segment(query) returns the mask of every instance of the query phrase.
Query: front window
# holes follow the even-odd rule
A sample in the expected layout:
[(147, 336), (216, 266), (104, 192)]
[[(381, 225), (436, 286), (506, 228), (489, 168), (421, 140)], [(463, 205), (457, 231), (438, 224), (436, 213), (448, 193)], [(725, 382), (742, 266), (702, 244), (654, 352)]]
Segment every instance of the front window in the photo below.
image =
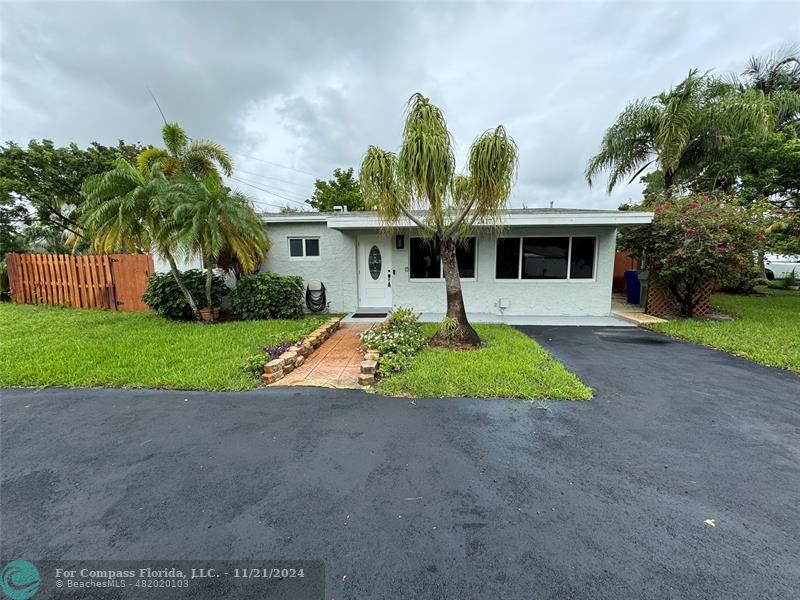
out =
[(519, 278), (520, 246), (520, 238), (497, 238), (496, 266), (496, 279), (515, 279)]
[(289, 255), (294, 258), (313, 257), (319, 257), (320, 253), (319, 238), (288, 238), (289, 246)]
[(594, 275), (594, 268), (596, 237), (564, 237), (505, 237), (497, 239), (496, 254), (496, 279), (592, 279)]
[(570, 279), (592, 279), (595, 251), (595, 237), (573, 237), (572, 242), (570, 264)]
[(566, 279), (569, 249), (569, 237), (560, 238), (552, 237), (550, 238), (522, 238), (522, 269), (521, 278), (526, 279)]
[[(440, 255), (435, 249), (432, 241), (422, 238), (411, 237), (409, 245), (410, 261), (410, 279), (441, 279), (443, 275)], [(459, 274), (462, 279), (471, 279), (476, 277), (476, 238), (472, 237), (457, 245), (456, 256), (459, 269)]]
[(410, 238), (410, 277), (413, 279), (437, 279), (441, 278), (441, 261), (438, 253), (434, 251), (433, 242), (422, 238)]

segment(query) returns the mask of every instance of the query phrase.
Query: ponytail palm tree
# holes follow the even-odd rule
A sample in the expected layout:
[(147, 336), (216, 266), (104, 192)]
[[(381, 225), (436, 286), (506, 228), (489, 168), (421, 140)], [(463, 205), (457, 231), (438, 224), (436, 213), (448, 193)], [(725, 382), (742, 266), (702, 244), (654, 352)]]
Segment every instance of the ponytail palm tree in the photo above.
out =
[(190, 140), (184, 130), (176, 123), (166, 123), (162, 130), (162, 138), (166, 148), (149, 148), (141, 152), (137, 158), (137, 167), (143, 174), (156, 164), (167, 177), (185, 174), (201, 179), (213, 174), (219, 176), (220, 170), (227, 176), (232, 175), (233, 167), (231, 158), (227, 151), (217, 143), (206, 140)]
[(168, 261), (171, 273), (195, 316), (199, 319), (197, 304), (181, 279), (174, 257), (177, 253), (185, 253), (186, 247), (181, 242), (173, 215), (173, 207), (182, 189), (179, 180), (169, 180), (157, 165), (152, 165), (143, 171), (135, 168), (123, 158), (118, 158), (111, 170), (87, 178), (82, 185), (82, 193), (86, 199), (82, 207), (81, 221), (93, 241), (95, 251), (105, 253), (121, 250), (126, 250), (138, 253), (150, 251), (154, 248)]
[(188, 181), (181, 185), (181, 191), (175, 196), (178, 200), (173, 210), (172, 215), (178, 230), (178, 236), (192, 252), (200, 254), (203, 258), (207, 273), (205, 290), (207, 306), (212, 309), (212, 294), (213, 268), (217, 266), (223, 252), (236, 260), (244, 272), (254, 272), (264, 259), (269, 248), (269, 242), (262, 222), (245, 195), (237, 192), (231, 193), (212, 172), (202, 182)]
[(377, 211), (387, 226), (395, 225), (405, 218), (418, 227), (421, 233), (431, 241), (441, 257), (447, 297), (447, 327), (441, 327), (431, 342), (442, 345), (478, 345), (481, 341), (466, 316), (456, 255), (457, 246), (466, 240), (476, 224), (497, 224), (515, 181), (517, 169), (517, 147), (502, 125), (486, 131), (471, 146), (468, 159), (468, 168), (464, 174), (456, 174), (451, 138), (442, 111), (418, 92), (410, 98), (401, 149), (397, 155), (370, 145), (363, 159), (359, 176), (366, 208)]
[(738, 94), (733, 86), (694, 69), (677, 86), (650, 99), (638, 100), (629, 105), (606, 132), (601, 143), (600, 151), (590, 159), (584, 174), (590, 186), (597, 175), (604, 171), (609, 171), (608, 192), (626, 179), (629, 184), (651, 166), (659, 168), (663, 173), (665, 193), (670, 194), (676, 179), (682, 172), (695, 169), (736, 137), (748, 133), (764, 136), (771, 128), (774, 120), (774, 108), (771, 101), (761, 90), (752, 89)]

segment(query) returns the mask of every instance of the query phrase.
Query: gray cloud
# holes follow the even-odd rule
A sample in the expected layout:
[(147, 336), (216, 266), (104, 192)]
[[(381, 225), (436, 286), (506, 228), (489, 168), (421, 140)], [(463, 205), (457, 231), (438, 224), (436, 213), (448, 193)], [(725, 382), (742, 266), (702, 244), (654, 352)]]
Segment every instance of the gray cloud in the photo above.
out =
[(800, 10), (796, 4), (736, 3), (412, 3), (110, 2), (2, 3), (0, 136), (20, 142), (45, 137), (60, 143), (126, 140), (159, 143), (160, 118), (146, 89), (152, 88), (169, 118), (181, 122), (193, 137), (212, 138), (233, 152), (243, 188), (266, 207), (304, 199), (311, 193), (313, 177), (327, 177), (335, 167), (357, 166), (368, 143), (396, 149), (399, 142), (405, 101), (412, 92), (422, 90), (446, 111), (461, 161), (475, 136), (499, 123), (505, 124), (520, 146), (520, 173), (512, 204), (532, 206), (612, 207), (639, 194), (638, 185), (624, 187), (607, 196), (602, 185), (590, 190), (583, 181), (582, 170), (611, 120), (632, 99), (655, 94), (683, 77), (693, 65), (723, 72), (741, 69), (748, 57), (800, 39)]

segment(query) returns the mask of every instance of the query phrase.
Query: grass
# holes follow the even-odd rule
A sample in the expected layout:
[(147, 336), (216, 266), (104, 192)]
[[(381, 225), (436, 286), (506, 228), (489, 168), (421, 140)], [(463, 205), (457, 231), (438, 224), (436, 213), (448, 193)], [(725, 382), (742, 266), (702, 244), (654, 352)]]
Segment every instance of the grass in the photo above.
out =
[[(458, 351), (426, 347), (417, 356), (416, 363), (410, 369), (383, 380), (378, 384), (378, 391), (385, 394), (423, 397), (450, 397), (454, 396), (590, 400), (592, 391), (528, 336), (506, 325), (474, 325), (486, 347), (472, 351)], [(427, 324), (422, 327), (426, 337), (434, 334), (437, 324)]]
[(738, 320), (732, 321), (691, 320), (681, 319), (650, 325), (652, 329), (672, 336), (706, 345), (768, 365), (800, 372), (800, 292), (776, 290), (759, 286), (760, 295), (747, 296), (718, 294), (713, 297), (712, 304), (714, 309), (735, 315)]
[(262, 346), (276, 344), (283, 335), (298, 338), (310, 332), (331, 315), (294, 320), (248, 321), (212, 325), (169, 321), (151, 313), (128, 313), (97, 310), (83, 310), (0, 303), (0, 386), (12, 387), (66, 386), (70, 387), (99, 386), (165, 388), (211, 390), (241, 390), (259, 387), (262, 382), (240, 370), (246, 358), (258, 352)]

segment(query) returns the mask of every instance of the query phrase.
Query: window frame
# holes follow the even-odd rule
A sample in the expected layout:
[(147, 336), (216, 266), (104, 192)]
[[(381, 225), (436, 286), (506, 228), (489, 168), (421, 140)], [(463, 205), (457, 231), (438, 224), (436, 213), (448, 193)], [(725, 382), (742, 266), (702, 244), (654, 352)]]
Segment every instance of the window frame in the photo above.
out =
[[(322, 250), (320, 238), (319, 236), (287, 236), (287, 245), (288, 259), (291, 261), (314, 261), (321, 260), (322, 254)], [(298, 256), (293, 256), (291, 252), (291, 240), (301, 240), (302, 244), (303, 254)], [(307, 240), (316, 240), (317, 242), (319, 254), (315, 255), (307, 255)]]
[[(442, 261), (440, 256), (440, 278), (415, 278), (411, 276), (411, 239), (425, 239), (424, 237), (417, 235), (415, 236), (409, 236), (408, 245), (407, 244), (408, 252), (407, 266), (408, 280), (411, 283), (440, 282), (445, 280), (444, 275)], [(479, 236), (472, 235), (467, 237), (475, 239), (475, 250), (474, 269), (475, 275), (472, 277), (460, 277), (461, 282), (472, 282), (477, 281), (478, 277)]]
[[(520, 282), (537, 284), (548, 283), (593, 283), (597, 281), (597, 273), (599, 246), (599, 236), (595, 234), (584, 235), (576, 234), (555, 234), (535, 235), (527, 234), (525, 235), (500, 235), (495, 237), (493, 262), (494, 266), (493, 281), (499, 283), (505, 283)], [(522, 278), (523, 238), (568, 238), (567, 273), (567, 278)], [(594, 246), (592, 278), (571, 278), (572, 248), (573, 238), (594, 238)], [(519, 239), (517, 278), (497, 278), (497, 239)]]

